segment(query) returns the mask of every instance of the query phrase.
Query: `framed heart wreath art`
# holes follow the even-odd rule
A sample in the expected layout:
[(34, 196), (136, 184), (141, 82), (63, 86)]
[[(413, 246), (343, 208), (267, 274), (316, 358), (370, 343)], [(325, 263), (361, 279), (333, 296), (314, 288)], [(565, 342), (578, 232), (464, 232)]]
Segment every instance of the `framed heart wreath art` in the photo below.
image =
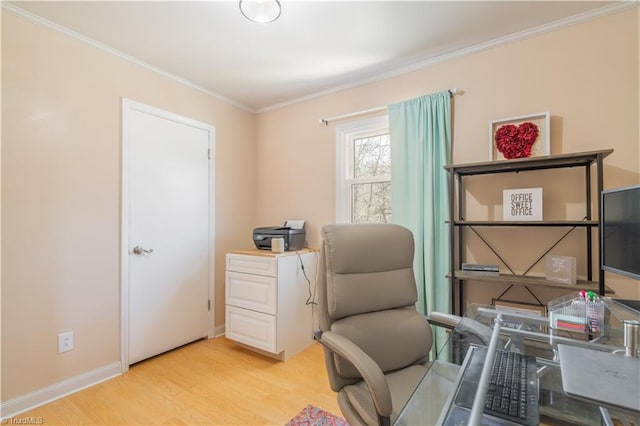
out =
[(507, 160), (528, 158), (532, 157), (545, 156), (550, 154), (549, 140), (549, 112), (535, 114), (491, 121), (489, 124), (490, 140), (490, 160)]

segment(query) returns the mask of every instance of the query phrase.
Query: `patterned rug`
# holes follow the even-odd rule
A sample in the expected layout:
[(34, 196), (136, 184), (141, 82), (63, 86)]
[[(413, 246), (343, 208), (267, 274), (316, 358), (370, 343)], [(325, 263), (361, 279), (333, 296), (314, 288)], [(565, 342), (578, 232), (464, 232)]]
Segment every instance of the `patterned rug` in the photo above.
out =
[(299, 413), (288, 422), (285, 426), (349, 426), (349, 423), (344, 419), (338, 416), (328, 412), (318, 407), (309, 404)]

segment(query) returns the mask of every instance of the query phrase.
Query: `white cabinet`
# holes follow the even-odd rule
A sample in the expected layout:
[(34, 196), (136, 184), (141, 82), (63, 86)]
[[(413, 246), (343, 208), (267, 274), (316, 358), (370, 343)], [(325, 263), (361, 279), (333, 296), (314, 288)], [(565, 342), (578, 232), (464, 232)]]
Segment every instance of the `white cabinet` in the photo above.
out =
[(316, 271), (318, 259), (317, 252), (307, 249), (294, 252), (286, 252), (277, 254), (262, 250), (233, 252), (226, 255), (226, 276), (225, 280), (226, 300), (226, 337), (260, 352), (284, 360), (288, 359), (313, 343), (312, 334), (312, 305), (309, 304), (309, 294), (314, 293)]

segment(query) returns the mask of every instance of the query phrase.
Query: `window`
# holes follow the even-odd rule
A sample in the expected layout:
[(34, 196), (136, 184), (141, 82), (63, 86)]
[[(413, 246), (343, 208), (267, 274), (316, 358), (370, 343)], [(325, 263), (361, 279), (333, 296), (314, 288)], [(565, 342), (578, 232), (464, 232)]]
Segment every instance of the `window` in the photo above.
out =
[(378, 222), (387, 223), (391, 221), (391, 163), (390, 140), (388, 125), (388, 118), (384, 116), (346, 124), (337, 127), (337, 222), (350, 223)]

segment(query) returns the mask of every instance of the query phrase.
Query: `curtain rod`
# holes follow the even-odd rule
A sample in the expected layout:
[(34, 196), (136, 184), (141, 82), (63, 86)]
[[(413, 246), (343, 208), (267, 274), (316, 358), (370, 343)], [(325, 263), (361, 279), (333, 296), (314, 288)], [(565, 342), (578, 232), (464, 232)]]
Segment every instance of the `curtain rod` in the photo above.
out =
[[(363, 115), (375, 112), (386, 110), (388, 106), (380, 106), (373, 108), (369, 109), (346, 114), (338, 115), (322, 119), (319, 120), (319, 124), (324, 124), (326, 127), (330, 121), (334, 121), (349, 118), (356, 116)], [(451, 97), (463, 91), (453, 88), (448, 90)]]

